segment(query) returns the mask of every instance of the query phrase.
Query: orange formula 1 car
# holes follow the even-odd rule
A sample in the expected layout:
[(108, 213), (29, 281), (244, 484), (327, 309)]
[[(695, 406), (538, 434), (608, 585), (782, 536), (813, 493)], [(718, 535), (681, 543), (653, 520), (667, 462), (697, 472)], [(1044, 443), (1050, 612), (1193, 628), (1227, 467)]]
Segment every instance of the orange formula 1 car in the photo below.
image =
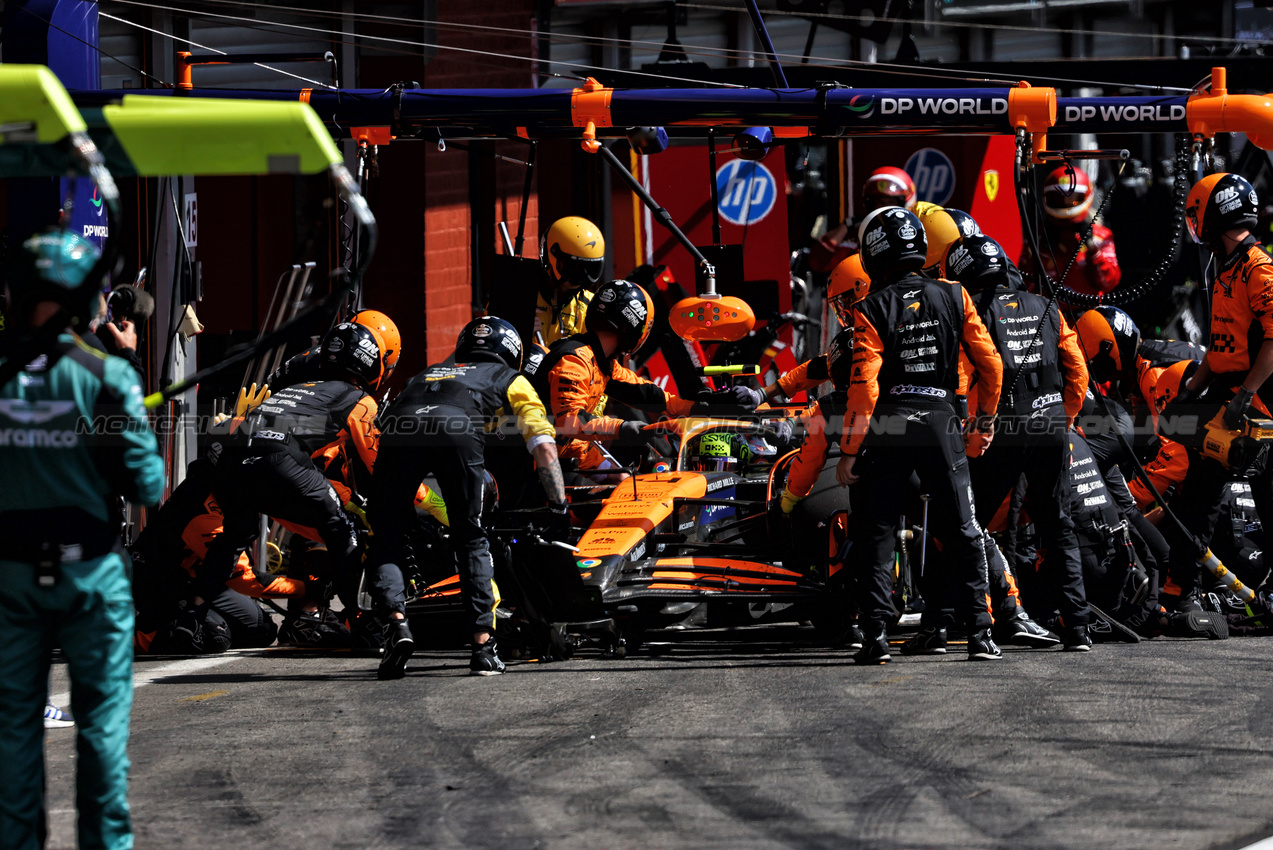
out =
[[(619, 657), (639, 645), (646, 630), (690, 621), (710, 625), (748, 625), (763, 622), (810, 621), (832, 632), (848, 615), (832, 590), (847, 527), (848, 493), (834, 482), (834, 460), (829, 463), (813, 491), (788, 521), (776, 508), (794, 452), (780, 459), (766, 438), (773, 433), (762, 421), (678, 418), (647, 426), (648, 433), (670, 437), (678, 447), (673, 457), (656, 457), (647, 469), (609, 470), (613, 484), (573, 487), (572, 512), (580, 535), (573, 549), (544, 542), (535, 532), (537, 511), (493, 512), (488, 521), (501, 601), (498, 628), (524, 627), (530, 650), (551, 657), (566, 657), (580, 644), (594, 644)], [(413, 623), (446, 617), (458, 604), (458, 579), (452, 576), (428, 586), (407, 607)]]

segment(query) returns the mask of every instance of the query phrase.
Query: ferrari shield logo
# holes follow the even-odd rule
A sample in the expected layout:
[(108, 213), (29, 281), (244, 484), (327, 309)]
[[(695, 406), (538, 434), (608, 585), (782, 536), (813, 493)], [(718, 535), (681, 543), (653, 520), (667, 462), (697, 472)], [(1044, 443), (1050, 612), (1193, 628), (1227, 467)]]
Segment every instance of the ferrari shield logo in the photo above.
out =
[(988, 201), (995, 202), (999, 188), (999, 173), (995, 170), (989, 170), (984, 173), (984, 186)]

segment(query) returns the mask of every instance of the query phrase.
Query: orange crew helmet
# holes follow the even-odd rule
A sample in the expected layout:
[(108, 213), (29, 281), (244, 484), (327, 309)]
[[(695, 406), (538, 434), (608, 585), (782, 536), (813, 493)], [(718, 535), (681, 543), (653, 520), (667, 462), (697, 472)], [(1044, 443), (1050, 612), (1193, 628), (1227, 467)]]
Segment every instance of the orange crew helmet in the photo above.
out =
[(849, 326), (849, 319), (853, 306), (864, 298), (869, 292), (871, 282), (863, 267), (860, 254), (854, 254), (839, 263), (830, 273), (827, 292), (827, 298), (842, 328)]
[(1046, 214), (1055, 221), (1080, 223), (1084, 221), (1092, 205), (1094, 194), (1091, 182), (1087, 174), (1082, 170), (1061, 166), (1049, 173), (1044, 181), (1043, 192), (1043, 204)]
[(1093, 379), (1098, 383), (1104, 383), (1121, 378), (1129, 378), (1134, 376), (1141, 337), (1138, 327), (1128, 314), (1113, 306), (1103, 305), (1087, 311), (1078, 318), (1075, 328)]
[(396, 366), (401, 350), (401, 339), (399, 331), (395, 323), (384, 313), (374, 310), (362, 310), (352, 316), (350, 321), (368, 328), (376, 332), (383, 343), (383, 353), (384, 379), (388, 378)]
[(1248, 229), (1254, 228), (1258, 222), (1259, 212), (1258, 197), (1251, 183), (1241, 176), (1233, 173), (1221, 172), (1204, 177), (1193, 186), (1186, 200), (1186, 221), (1190, 234), (1196, 243), (1211, 245), (1219, 244), (1221, 235), (1229, 230)]

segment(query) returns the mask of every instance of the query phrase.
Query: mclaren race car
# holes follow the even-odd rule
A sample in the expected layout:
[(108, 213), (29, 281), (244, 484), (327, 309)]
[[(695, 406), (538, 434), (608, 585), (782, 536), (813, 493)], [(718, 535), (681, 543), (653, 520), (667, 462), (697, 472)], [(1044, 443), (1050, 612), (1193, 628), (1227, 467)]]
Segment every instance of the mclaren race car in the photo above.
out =
[[(679, 624), (742, 625), (778, 621), (810, 621), (830, 634), (847, 626), (845, 607), (838, 604), (834, 579), (843, 558), (849, 508), (847, 491), (834, 481), (834, 461), (829, 461), (811, 495), (787, 518), (776, 507), (794, 452), (780, 458), (766, 438), (773, 435), (761, 420), (678, 419), (647, 426), (647, 430), (669, 437), (676, 448), (672, 456), (656, 458), (647, 469), (629, 468), (587, 473), (594, 479), (572, 488), (572, 511), (579, 534), (574, 546), (548, 543), (536, 533), (537, 511), (493, 512), (488, 521), (500, 594), (500, 627), (516, 626), (532, 650), (563, 658), (580, 644), (593, 644), (619, 656), (639, 645), (646, 630)], [(451, 576), (422, 588), (407, 608), (414, 624), (428, 632), (458, 610), (458, 578)]]

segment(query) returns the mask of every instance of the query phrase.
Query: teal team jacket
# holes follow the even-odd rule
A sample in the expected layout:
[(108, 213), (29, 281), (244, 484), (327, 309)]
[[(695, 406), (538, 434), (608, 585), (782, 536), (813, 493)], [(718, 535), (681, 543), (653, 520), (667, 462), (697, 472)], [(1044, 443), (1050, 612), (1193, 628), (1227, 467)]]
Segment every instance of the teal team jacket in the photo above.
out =
[[(165, 470), (144, 407), (136, 373), (127, 361), (94, 351), (70, 333), (61, 335), (53, 352), (36, 359), (0, 390), (0, 471), (5, 483), (0, 489), (0, 533), (53, 540), (61, 545), (84, 545), (84, 558), (102, 554), (101, 546), (111, 547), (119, 531), (113, 497), (119, 495), (138, 505), (154, 505), (161, 499)], [(0, 559), (11, 556), (0, 550)]]

